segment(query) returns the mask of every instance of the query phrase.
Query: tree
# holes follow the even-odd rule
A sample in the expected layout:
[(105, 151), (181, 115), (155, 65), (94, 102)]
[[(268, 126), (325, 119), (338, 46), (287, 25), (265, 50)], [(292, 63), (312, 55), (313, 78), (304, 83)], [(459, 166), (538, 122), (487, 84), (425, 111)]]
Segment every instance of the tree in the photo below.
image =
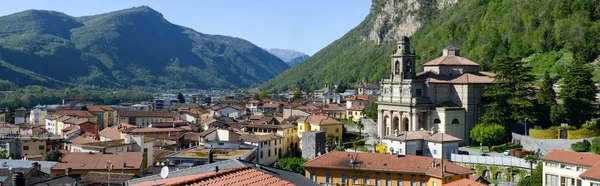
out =
[(43, 160), (46, 161), (57, 161), (62, 157), (62, 153), (61, 152), (57, 150), (54, 150), (49, 152), (44, 156)]
[(9, 158), (8, 151), (4, 149), (2, 150), (0, 150), (0, 159), (7, 159)]
[(530, 181), (530, 185), (533, 186), (538, 186), (542, 185), (543, 173), (543, 167), (542, 163), (538, 163), (538, 164), (535, 169), (531, 172)]
[(181, 103), (185, 103), (185, 99), (183, 94), (180, 92), (177, 96), (178, 102)]
[(537, 164), (538, 162), (539, 154), (535, 152), (533, 152), (531, 153), (526, 155), (524, 158), (526, 161), (526, 162), (530, 163), (530, 170), (532, 173), (533, 169), (533, 164)]
[(362, 131), (364, 128), (364, 123), (363, 125), (362, 121), (359, 121), (356, 126), (356, 127), (359, 131), (359, 135), (360, 133), (362, 136)]
[(335, 136), (333, 134), (329, 134), (326, 138), (326, 144), (328, 152), (332, 150), (334, 148), (335, 142)]
[(258, 94), (258, 98), (261, 99), (267, 99), (268, 97), (268, 92), (265, 90), (262, 91)]
[(567, 111), (565, 105), (555, 105), (551, 107), (550, 116), (550, 118), (553, 124), (556, 125), (567, 122)]
[(486, 103), (483, 108), (484, 113), (481, 118), (482, 123), (493, 124), (500, 124), (506, 127), (507, 137), (509, 137), (510, 129), (511, 124), (522, 121), (526, 118), (531, 122), (537, 121), (536, 117), (530, 112), (535, 107), (530, 97), (534, 96), (531, 87), (534, 77), (531, 73), (531, 67), (525, 66), (523, 62), (514, 58), (504, 56), (496, 58), (492, 65), (492, 71), (496, 73), (494, 77), (494, 83), (486, 87), (483, 97)]
[(369, 96), (369, 100), (368, 101), (365, 105), (363, 112), (367, 117), (372, 119), (376, 121), (377, 120), (378, 112), (377, 114), (378, 104), (376, 103), (375, 102), (377, 98), (375, 97)]
[(295, 100), (300, 99), (301, 97), (301, 93), (300, 89), (297, 88), (294, 92), (293, 95), (292, 99)]
[(303, 174), (305, 173), (304, 169), (301, 165), (305, 163), (307, 161), (306, 159), (298, 158), (283, 158), (281, 159), (280, 159), (276, 162), (275, 167), (276, 167), (291, 171), (301, 174)]
[(340, 83), (337, 87), (336, 92), (339, 93), (344, 93), (346, 90), (347, 88), (348, 90), (349, 86), (347, 82), (342, 82), (344, 83)]
[(595, 86), (592, 77), (593, 69), (588, 66), (581, 60), (576, 60), (569, 66), (568, 66), (563, 74), (563, 86), (561, 86), (560, 97), (564, 102), (564, 106), (566, 111), (566, 118), (570, 125), (579, 126), (590, 119), (597, 110), (594, 106), (595, 98)]
[(8, 105), (6, 108), (5, 119), (6, 123), (9, 123), (14, 124), (15, 121), (14, 108), (12, 105)]
[[(551, 117), (551, 111), (553, 106), (556, 105), (556, 94), (553, 88), (553, 81), (548, 72), (547, 70), (544, 74), (544, 76), (540, 89), (539, 93), (537, 95), (540, 117), (540, 121), (541, 119), (543, 124), (552, 123)], [(561, 124), (559, 123), (553, 123), (555, 125)]]
[(491, 149), (491, 143), (494, 142), (501, 140), (506, 135), (505, 130), (503, 126), (498, 124), (477, 124), (470, 132), (470, 138), (474, 140), (475, 141), (482, 143), (488, 143), (488, 151), (492, 150)]

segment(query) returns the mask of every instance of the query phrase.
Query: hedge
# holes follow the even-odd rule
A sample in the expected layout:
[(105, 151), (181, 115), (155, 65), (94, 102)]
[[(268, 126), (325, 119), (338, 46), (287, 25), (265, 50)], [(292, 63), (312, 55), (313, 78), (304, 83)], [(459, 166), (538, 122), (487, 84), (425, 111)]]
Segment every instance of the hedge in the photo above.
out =
[(529, 132), (529, 134), (531, 137), (543, 139), (554, 139), (558, 138), (559, 134), (559, 130), (551, 129), (544, 130), (536, 129), (530, 129)]
[(511, 142), (500, 145), (492, 147), (492, 151), (500, 153), (505, 152), (503, 151), (509, 150), (515, 148), (521, 148), (522, 146), (517, 144), (511, 143), (509, 143)]
[(344, 148), (353, 148), (355, 144), (354, 145), (355, 141), (357, 144), (355, 145), (360, 146), (361, 146), (365, 145), (366, 139), (361, 139), (359, 140), (347, 142), (344, 142), (343, 145)]
[(571, 130), (567, 131), (568, 135), (568, 139), (573, 139), (590, 138), (596, 136), (598, 136), (599, 132), (595, 130), (585, 129), (580, 129), (576, 130)]

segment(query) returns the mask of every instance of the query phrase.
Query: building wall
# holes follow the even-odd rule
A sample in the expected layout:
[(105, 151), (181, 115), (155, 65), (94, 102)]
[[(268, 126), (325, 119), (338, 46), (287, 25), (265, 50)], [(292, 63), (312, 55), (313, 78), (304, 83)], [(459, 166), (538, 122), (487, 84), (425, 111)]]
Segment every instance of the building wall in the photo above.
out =
[(326, 125), (318, 125), (310, 124), (313, 131), (322, 131), (326, 132), (325, 136), (327, 137), (331, 135), (332, 135), (334, 136), (334, 140), (339, 141), (343, 141), (343, 136), (342, 134), (343, 126), (342, 124)]
[(45, 125), (47, 132), (54, 134), (56, 134), (56, 120), (47, 118), (45, 120)]
[(6, 119), (5, 117), (5, 113), (0, 113), (0, 123), (5, 123)]
[(292, 116), (302, 116), (302, 117), (310, 115), (310, 113), (305, 112), (301, 110), (293, 109), (283, 109), (283, 118), (286, 119)]
[(64, 122), (57, 120), (56, 121), (56, 125), (55, 130), (56, 128), (56, 132), (55, 134), (60, 136), (61, 134), (62, 136), (62, 131), (65, 127)]
[(29, 123), (37, 125), (41, 125), (45, 123), (45, 119), (47, 115), (47, 111), (39, 109), (33, 109), (35, 110), (31, 110), (30, 113)]
[[(427, 175), (423, 175), (407, 173), (390, 173), (373, 171), (353, 170), (340, 170), (336, 169), (314, 168), (305, 168), (305, 176), (311, 180), (311, 173), (314, 173), (316, 179), (312, 181), (319, 183), (326, 183), (326, 175), (330, 174), (332, 179), (331, 183), (339, 184), (342, 185), (342, 175), (347, 175), (347, 181), (346, 185), (350, 186), (357, 185), (378, 185), (375, 183), (378, 177), (379, 178), (381, 186), (386, 186), (386, 179), (390, 178), (390, 186), (394, 186), (398, 185), (398, 181), (401, 181), (403, 186), (411, 186), (411, 181), (415, 180), (416, 184), (414, 185), (420, 186), (420, 181), (425, 181), (427, 186), (433, 186), (435, 181), (435, 186), (442, 186), (443, 184), (458, 180), (464, 178), (468, 178), (469, 175), (461, 175), (446, 177), (446, 180), (444, 181), (440, 178), (434, 177)], [(358, 184), (354, 184), (354, 176), (358, 177)], [(366, 176), (370, 180), (368, 184), (365, 182)]]
[(325, 133), (323, 132), (318, 132), (312, 131), (314, 132), (304, 132), (303, 135), (300, 147), (301, 147), (302, 151), (302, 158), (310, 160), (310, 159), (314, 159), (316, 157), (320, 154), (325, 154), (326, 152), (326, 140)]
[(39, 155), (37, 154), (45, 155), (46, 153), (46, 141), (44, 140), (30, 139), (26, 139), (28, 140), (21, 140), (21, 149), (22, 156), (31, 155)]
[(255, 146), (259, 146), (259, 164), (263, 164), (268, 165), (274, 164), (279, 159), (280, 155), (283, 157), (283, 154), (279, 154), (280, 148), (282, 152), (283, 153), (282, 144), (283, 140), (280, 138), (278, 139), (261, 142), (244, 142), (247, 144)]
[[(76, 169), (72, 169), (71, 172), (71, 174), (75, 176), (79, 175), (82, 177), (86, 175), (87, 173), (92, 172), (109, 172), (107, 169), (98, 169), (86, 170)], [(125, 173), (134, 174), (137, 176), (144, 176), (140, 173), (142, 173), (142, 169), (138, 170), (133, 170), (129, 169), (125, 170), (118, 169), (114, 169), (110, 171), (112, 173), (120, 173), (124, 172)], [(51, 174), (53, 177), (58, 176), (65, 175), (65, 170), (51, 170)]]
[(136, 116), (135, 121), (136, 126), (141, 127), (146, 127), (150, 125), (151, 123), (160, 122), (172, 122), (173, 120), (173, 118), (155, 117), (137, 117)]
[[(568, 178), (572, 178), (583, 182), (579, 176), (582, 173), (586, 170), (590, 168), (586, 166), (571, 165), (569, 164), (564, 164), (556, 162), (552, 162), (544, 161), (543, 164), (543, 185), (556, 186), (560, 185), (561, 179), (564, 177)], [(548, 175), (552, 175), (559, 176), (558, 181), (559, 184), (555, 185), (550, 184), (552, 183), (547, 183), (547, 177)], [(570, 166), (572, 167), (571, 171), (565, 168), (560, 167), (564, 165), (565, 166)], [(555, 165), (557, 166), (553, 166), (553, 164)], [(579, 172), (578, 168), (580, 168)]]

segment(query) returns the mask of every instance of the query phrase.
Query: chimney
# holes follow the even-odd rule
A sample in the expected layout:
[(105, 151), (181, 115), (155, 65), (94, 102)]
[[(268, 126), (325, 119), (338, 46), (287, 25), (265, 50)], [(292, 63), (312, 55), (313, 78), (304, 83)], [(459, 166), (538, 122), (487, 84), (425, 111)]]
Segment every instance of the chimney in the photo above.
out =
[(214, 162), (213, 157), (213, 151), (212, 147), (211, 147), (208, 152), (208, 163), (210, 164)]
[(435, 165), (435, 160), (432, 160), (432, 162), (431, 167), (433, 168), (437, 167)]
[(65, 174), (66, 176), (70, 176), (71, 174), (72, 168), (68, 167), (70, 168), (65, 169)]
[(15, 186), (25, 186), (25, 178), (23, 173), (21, 172), (16, 172), (13, 174), (12, 185)]
[[(443, 165), (442, 170), (442, 175), (444, 171), (445, 173), (446, 171), (446, 165)], [(442, 159), (442, 161), (443, 161), (443, 160)]]
[(218, 172), (219, 171), (219, 167), (217, 165), (215, 168), (215, 172)]

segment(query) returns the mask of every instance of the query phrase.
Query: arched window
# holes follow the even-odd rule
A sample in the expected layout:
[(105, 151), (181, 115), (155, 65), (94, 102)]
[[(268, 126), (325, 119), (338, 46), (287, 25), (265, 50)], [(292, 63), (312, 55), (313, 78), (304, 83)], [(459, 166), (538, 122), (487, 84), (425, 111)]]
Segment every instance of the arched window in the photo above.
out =
[(396, 61), (395, 64), (395, 74), (398, 75), (400, 74), (400, 65), (399, 61)]
[(459, 124), (459, 120), (455, 118), (456, 119), (453, 119), (451, 123), (454, 124)]
[(435, 124), (439, 124), (442, 122), (437, 118), (435, 119), (434, 119), (433, 123)]

